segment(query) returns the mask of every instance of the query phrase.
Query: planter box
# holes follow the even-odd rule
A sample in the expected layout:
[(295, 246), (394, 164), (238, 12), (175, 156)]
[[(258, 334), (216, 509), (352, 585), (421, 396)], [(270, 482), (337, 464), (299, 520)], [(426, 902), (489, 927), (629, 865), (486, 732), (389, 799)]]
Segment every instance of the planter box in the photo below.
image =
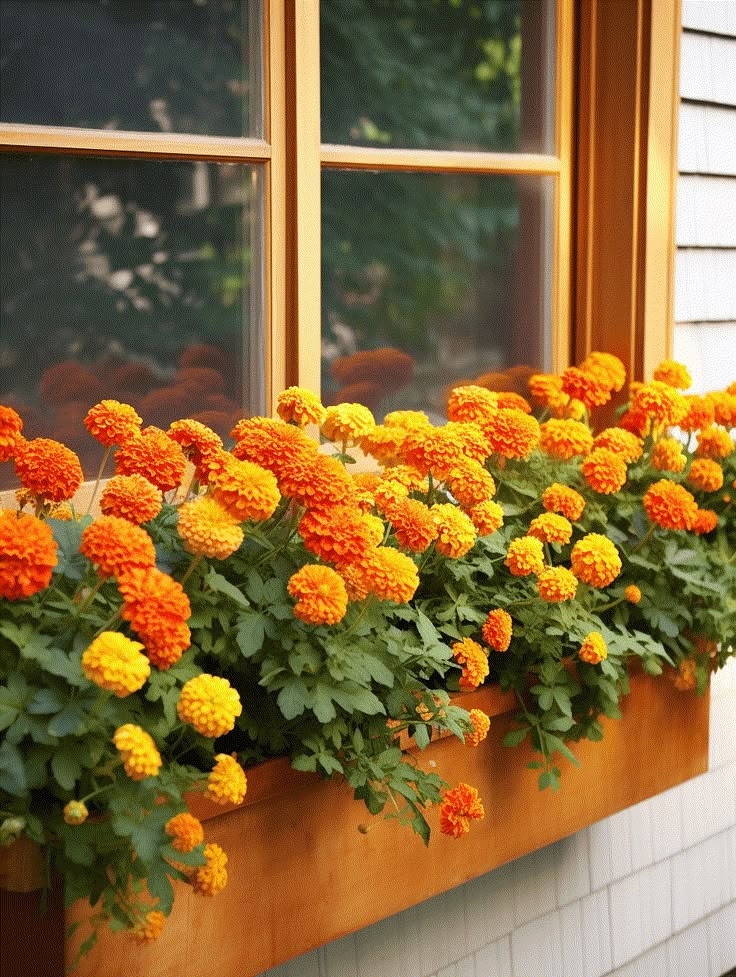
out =
[[(573, 833), (594, 822), (706, 771), (708, 759), (709, 698), (676, 691), (666, 679), (637, 674), (631, 678), (631, 694), (622, 701), (623, 721), (606, 721), (603, 743), (580, 743), (573, 749), (583, 765), (578, 770), (564, 760), (562, 787), (557, 794), (538, 791), (536, 775), (524, 767), (532, 755), (528, 748), (502, 748), (502, 736), (513, 726), (514, 701), (491, 687), (463, 696), (463, 706), (483, 708), (493, 717), (488, 738), (479, 748), (466, 747), (453, 737), (434, 741), (420, 756), (452, 785), (463, 780), (478, 787), (486, 809), (485, 821), (473, 822), (470, 834), (458, 841), (439, 834), (437, 809), (428, 813), (433, 835), (428, 850), (416, 835), (393, 822), (371, 817), (344, 783), (324, 783), (314, 776), (293, 771), (286, 760), (270, 761), (250, 771), (246, 803), (234, 809), (217, 808), (198, 799), (192, 810), (206, 821), (206, 839), (220, 843), (228, 853), (230, 880), (225, 890), (212, 900), (194, 896), (186, 885), (179, 886), (175, 908), (159, 941), (143, 947), (122, 935), (106, 934), (73, 975), (81, 977), (250, 977), (333, 939), (362, 928)], [(23, 930), (13, 949), (0, 943), (0, 959), (12, 961), (12, 975), (59, 976), (59, 966), (43, 969), (40, 946), (59, 954), (63, 932), (41, 944), (33, 935), (27, 895), (4, 894), (2, 941)], [(80, 902), (66, 913), (66, 924), (85, 918), (90, 908)], [(17, 955), (30, 947), (31, 956), (25, 962)], [(66, 960), (72, 960), (76, 946), (66, 947)], [(17, 928), (7, 917), (17, 914)]]

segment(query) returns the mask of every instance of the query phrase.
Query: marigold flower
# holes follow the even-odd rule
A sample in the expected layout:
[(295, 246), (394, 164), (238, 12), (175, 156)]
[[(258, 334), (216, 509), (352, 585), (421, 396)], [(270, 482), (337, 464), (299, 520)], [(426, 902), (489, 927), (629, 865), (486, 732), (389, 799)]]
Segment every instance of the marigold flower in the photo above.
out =
[(545, 509), (550, 512), (560, 513), (572, 522), (577, 522), (581, 517), (585, 507), (585, 499), (575, 490), (559, 483), (554, 483), (543, 491), (542, 500)]
[(65, 823), (72, 826), (80, 825), (86, 821), (89, 815), (88, 809), (85, 803), (81, 801), (72, 800), (65, 805), (63, 811), (63, 818)]
[(593, 441), (593, 448), (606, 448), (621, 456), (626, 463), (633, 463), (641, 458), (643, 451), (643, 445), (641, 440), (636, 434), (620, 428), (608, 428), (602, 431)]
[(406, 498), (396, 501), (387, 514), (390, 520), (399, 545), (418, 553), (424, 552), (437, 537), (438, 530), (430, 509), (421, 501)]
[(584, 460), (582, 464), (582, 473), (589, 486), (595, 491), (601, 494), (613, 494), (619, 490), (625, 485), (627, 478), (627, 470), (625, 461), (621, 456), (605, 448), (595, 448)]
[(356, 507), (340, 505), (331, 508), (308, 510), (299, 522), (299, 532), (307, 549), (323, 560), (337, 564), (359, 560), (366, 552), (379, 544), (383, 538), (384, 528), (380, 519), (369, 514), (365, 514)]
[(99, 576), (104, 579), (112, 575), (117, 577), (129, 569), (154, 567), (156, 558), (155, 549), (151, 538), (145, 530), (122, 518), (104, 515), (100, 517), (84, 529), (79, 548), (79, 552), (97, 566)]
[(402, 456), (406, 463), (425, 475), (431, 471), (435, 477), (442, 480), (446, 478), (451, 470), (465, 457), (473, 458), (477, 461), (483, 461), (489, 455), (489, 448), (481, 430), (476, 424), (460, 422), (451, 422), (440, 428), (427, 430), (422, 428), (409, 432), (401, 448)]
[(488, 657), (480, 644), (467, 637), (452, 645), (453, 656), (458, 664), (462, 667), (462, 673), (459, 679), (459, 687), (466, 690), (476, 689), (482, 683), (489, 673)]
[(14, 462), (15, 471), (23, 487), (39, 498), (53, 502), (61, 502), (71, 499), (83, 481), (82, 469), (77, 455), (64, 445), (51, 439), (37, 438), (30, 441), (19, 438), (15, 445)]
[(149, 522), (158, 514), (162, 506), (163, 499), (161, 491), (140, 474), (116, 475), (107, 482), (100, 499), (100, 508), (103, 514), (124, 519), (137, 525)]
[(680, 691), (691, 691), (695, 689), (697, 684), (697, 677), (696, 672), (697, 668), (697, 664), (694, 658), (686, 658), (679, 663), (673, 675), (673, 683), (676, 689)]
[(421, 428), (428, 429), (432, 429), (431, 423), (425, 413), (421, 411), (407, 410), (398, 410), (386, 414), (384, 418), (384, 425), (390, 427), (397, 427), (402, 428), (408, 431), (412, 431)]
[(381, 477), (381, 482), (386, 483), (397, 483), (403, 486), (409, 492), (415, 491), (420, 492), (427, 492), (428, 486), (425, 477), (416, 469), (412, 466), (400, 464), (392, 466), (384, 471)]
[(399, 603), (407, 603), (414, 595), (419, 583), (417, 567), (409, 556), (392, 548), (383, 546), (369, 552), (357, 565), (369, 593), (373, 593), (379, 600), (387, 600)]
[(223, 849), (215, 843), (209, 843), (205, 846), (204, 853), (206, 865), (197, 867), (192, 876), (192, 887), (197, 894), (209, 896), (214, 896), (226, 886), (228, 877), (226, 866), (228, 859)]
[(409, 432), (399, 427), (390, 427), (383, 425), (376, 425), (370, 433), (361, 438), (359, 444), (361, 449), (384, 465), (393, 465), (400, 459), (401, 447)]
[(686, 415), (688, 406), (683, 396), (673, 387), (656, 379), (641, 386), (633, 397), (632, 408), (635, 412), (644, 414), (654, 420), (658, 424), (668, 426), (678, 424)]
[(649, 520), (666, 529), (675, 530), (688, 530), (692, 529), (698, 510), (697, 502), (689, 491), (682, 486), (667, 479), (663, 479), (651, 485), (644, 495), (643, 500), (643, 505)]
[(470, 820), (484, 819), (485, 814), (484, 809), (477, 789), (464, 783), (460, 783), (453, 789), (446, 792), (440, 804), (440, 832), (454, 838), (458, 838), (468, 833)]
[(620, 573), (622, 566), (621, 558), (614, 543), (602, 534), (590, 533), (577, 542), (572, 549), (571, 556), (572, 573), (581, 581), (597, 588), (607, 587)]
[(289, 465), (283, 467), (279, 476), (278, 487), (282, 494), (309, 509), (324, 509), (353, 503), (357, 494), (351, 477), (340, 462), (335, 458), (320, 454), (303, 454), (296, 456)]
[(166, 920), (165, 913), (155, 910), (147, 913), (144, 918), (129, 930), (129, 934), (140, 942), (150, 942), (156, 940), (159, 936), (165, 924)]
[(693, 461), (687, 476), (687, 481), (696, 488), (708, 492), (713, 492), (721, 489), (724, 482), (724, 474), (721, 466), (718, 462), (708, 458), (698, 458)]
[(626, 599), (629, 603), (636, 604), (640, 602), (642, 596), (640, 588), (633, 584), (626, 587), (624, 593)]
[(375, 508), (390, 519), (391, 519), (396, 508), (409, 497), (409, 491), (404, 485), (399, 482), (389, 480), (380, 482), (374, 491), (373, 497)]
[(150, 426), (135, 436), (128, 439), (115, 454), (116, 474), (128, 475), (139, 474), (143, 476), (163, 492), (176, 488), (181, 482), (186, 471), (186, 459), (180, 446), (159, 428)]
[(515, 576), (526, 576), (540, 573), (544, 567), (544, 554), (542, 542), (538, 539), (528, 536), (522, 536), (512, 540), (509, 545), (505, 561), (505, 565), (509, 567), (511, 574)]
[(482, 628), (482, 635), (485, 642), (495, 651), (501, 653), (506, 652), (511, 642), (513, 625), (512, 619), (508, 612), (502, 609), (493, 609), (488, 614)]
[(569, 396), (582, 402), (586, 408), (591, 409), (597, 406), (602, 406), (610, 401), (612, 390), (604, 375), (597, 372), (588, 372), (573, 366), (564, 370), (561, 376), (563, 392)]
[(182, 812), (169, 819), (165, 826), (165, 833), (172, 838), (171, 846), (176, 850), (182, 853), (188, 853), (204, 842), (204, 830), (201, 822), (189, 812)]
[(593, 665), (598, 664), (607, 657), (607, 647), (603, 636), (598, 632), (591, 632), (585, 638), (578, 652), (579, 658), (583, 661)]
[(143, 645), (130, 639), (118, 632), (106, 631), (99, 635), (84, 652), (81, 659), (81, 666), (86, 678), (101, 688), (114, 692), (117, 697), (122, 698), (142, 688), (150, 674), (150, 664), (143, 652)]
[(498, 394), (480, 386), (470, 384), (454, 388), (449, 398), (447, 408), (447, 415), (450, 421), (481, 423), (488, 419), (495, 413), (498, 403)]
[(246, 774), (234, 755), (220, 753), (215, 756), (215, 766), (208, 776), (207, 785), (205, 796), (214, 802), (220, 804), (241, 804), (247, 792), (247, 781)]
[(684, 470), (688, 459), (684, 453), (682, 443), (673, 437), (662, 437), (655, 445), (651, 456), (652, 466), (659, 471), (666, 471), (678, 473)]
[(326, 411), (318, 396), (308, 390), (295, 386), (291, 386), (282, 392), (277, 399), (277, 413), (284, 422), (295, 422), (298, 426), (303, 428), (310, 424), (322, 425), (326, 417)]
[(167, 436), (181, 447), (186, 457), (199, 469), (205, 458), (220, 453), (223, 449), (223, 442), (219, 435), (208, 426), (194, 419), (187, 418), (172, 422), (167, 431)]
[(101, 444), (106, 447), (114, 445), (121, 446), (130, 438), (138, 435), (142, 423), (142, 419), (132, 406), (109, 399), (102, 401), (91, 408), (84, 419), (84, 425), (92, 436)]
[(693, 531), (698, 535), (704, 535), (714, 530), (718, 523), (718, 516), (714, 511), (706, 509), (699, 509), (695, 517), (692, 527)]
[(535, 417), (513, 408), (498, 411), (483, 423), (482, 429), (491, 451), (497, 453), (506, 458), (526, 458), (540, 442), (540, 426)]
[(673, 360), (664, 360), (658, 365), (653, 374), (653, 379), (664, 383), (679, 390), (686, 390), (691, 386), (692, 382), (691, 376), (686, 366)]
[(5, 461), (12, 457), (16, 446), (20, 439), (23, 426), (23, 422), (20, 416), (11, 407), (0, 405), (0, 462)]
[(0, 597), (13, 600), (29, 597), (47, 587), (51, 581), (53, 568), (57, 563), (57, 546), (49, 526), (34, 516), (9, 510), (0, 510)]
[(619, 358), (612, 354), (598, 351), (592, 351), (579, 366), (583, 371), (596, 374), (615, 392), (619, 392), (624, 386), (626, 379), (626, 369), (624, 364)]
[(631, 432), (643, 439), (650, 431), (651, 427), (651, 419), (644, 411), (628, 409), (619, 417), (619, 426), (623, 429)]
[(200, 734), (214, 739), (231, 731), (234, 727), (236, 718), (242, 713), (242, 706), (238, 693), (225, 678), (204, 673), (187, 681), (182, 688), (177, 705), (177, 713), (181, 721), (193, 726)]
[(572, 535), (572, 526), (566, 517), (550, 512), (545, 512), (531, 521), (527, 534), (538, 539), (543, 542), (549, 542), (563, 545), (569, 543)]
[(713, 426), (699, 432), (695, 454), (701, 457), (716, 459), (722, 459), (728, 457), (734, 450), (735, 445), (729, 433), (721, 427)]
[(560, 566), (556, 567), (547, 567), (538, 574), (537, 581), (537, 588), (540, 597), (547, 602), (552, 603), (563, 602), (574, 598), (576, 594), (578, 581), (575, 575), (565, 567)]
[(118, 579), (118, 586), (124, 601), (121, 611), (122, 618), (128, 621), (144, 642), (149, 660), (160, 669), (166, 669), (180, 659), (182, 654), (190, 645), (191, 635), (186, 622), (192, 613), (189, 600), (180, 583), (154, 567), (129, 569)]
[(712, 403), (714, 410), (714, 422), (728, 429), (736, 426), (736, 394), (726, 391), (707, 393), (707, 399)]
[(498, 504), (491, 500), (486, 500), (475, 505), (468, 509), (468, 513), (478, 536), (490, 535), (497, 531), (503, 524), (504, 514), (502, 507)]
[(292, 575), (288, 583), (288, 590), (291, 596), (299, 599), (294, 608), (294, 616), (308, 623), (319, 625), (325, 624), (332, 625), (343, 619), (347, 608), (348, 596), (344, 582), (336, 571), (327, 566), (307, 564)]
[(498, 401), (498, 408), (502, 410), (514, 409), (519, 410), (529, 415), (532, 411), (531, 404), (521, 395), (513, 391), (501, 391), (497, 393)]
[(528, 384), (531, 394), (534, 400), (543, 406), (548, 407), (552, 400), (556, 399), (561, 393), (568, 400), (567, 395), (562, 393), (562, 381), (561, 377), (551, 374), (533, 374), (529, 379)]
[(356, 442), (361, 438), (370, 434), (375, 426), (375, 420), (371, 411), (361, 403), (344, 403), (327, 408), (325, 419), (320, 427), (324, 436), (333, 442)]
[(318, 444), (300, 428), (286, 423), (282, 420), (259, 417), (240, 420), (229, 434), (237, 443), (231, 452), (237, 459), (250, 461), (274, 473), (278, 478), (298, 460), (318, 456)]
[(490, 726), (490, 718), (486, 713), (479, 709), (472, 709), (469, 713), (470, 720), (473, 726), (473, 731), (466, 733), (464, 739), (465, 745), (477, 746), (486, 739)]
[(713, 402), (709, 398), (696, 395), (684, 395), (687, 406), (687, 412), (684, 418), (679, 422), (679, 426), (683, 431), (691, 432), (707, 428), (714, 424), (715, 416), (715, 410)]
[(157, 776), (162, 763), (161, 757), (153, 739), (147, 732), (137, 725), (128, 723), (121, 726), (116, 730), (113, 736), (113, 741), (116, 748), (120, 753), (126, 773), (130, 779), (138, 781), (151, 777)]
[(550, 456), (564, 460), (568, 460), (576, 456), (586, 456), (593, 448), (593, 437), (587, 426), (581, 422), (571, 419), (558, 419), (552, 418), (541, 425), (539, 446), (541, 451)]
[(492, 475), (478, 462), (472, 459), (464, 459), (462, 463), (451, 469), (447, 478), (448, 487), (451, 493), (461, 504), (471, 506), (490, 498), (495, 494), (496, 488)]
[(187, 551), (196, 555), (203, 555), (210, 559), (224, 560), (238, 550), (244, 539), (244, 534), (237, 518), (224, 508), (215, 498), (204, 496), (183, 504), (179, 507), (177, 529)]
[(438, 533), (436, 549), (441, 555), (457, 559), (465, 555), (474, 545), (476, 538), (476, 532), (471, 518), (450, 503), (436, 503), (431, 507), (430, 511)]

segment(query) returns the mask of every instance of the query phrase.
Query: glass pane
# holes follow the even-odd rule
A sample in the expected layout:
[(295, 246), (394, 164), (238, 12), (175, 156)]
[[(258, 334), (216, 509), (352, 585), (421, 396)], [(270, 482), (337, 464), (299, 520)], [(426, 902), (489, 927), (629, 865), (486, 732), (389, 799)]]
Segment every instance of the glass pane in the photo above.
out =
[(526, 380), (533, 371), (550, 366), (550, 317), (553, 177), (482, 176), (327, 170), (323, 172), (323, 394), (327, 402), (359, 401), (381, 415), (398, 408), (425, 409), (436, 421), (443, 418), (450, 387), (462, 381), (526, 393)]
[(7, 122), (136, 131), (170, 132), (227, 136), (262, 136), (262, 91), (260, 45), (260, 3), (255, 0), (2, 0), (0, 7), (0, 120)]
[(86, 474), (95, 474), (99, 459), (96, 442), (86, 433), (81, 421), (89, 407), (105, 397), (133, 404), (146, 423), (166, 428), (172, 420), (191, 415), (226, 435), (243, 410), (263, 410), (263, 344), (261, 316), (261, 179), (259, 167), (235, 164), (7, 155), (0, 158), (0, 399), (23, 415), (27, 437), (45, 436), (61, 440), (81, 455)]
[(321, 42), (322, 141), (326, 143), (406, 147), (554, 152), (554, 0), (321, 0)]

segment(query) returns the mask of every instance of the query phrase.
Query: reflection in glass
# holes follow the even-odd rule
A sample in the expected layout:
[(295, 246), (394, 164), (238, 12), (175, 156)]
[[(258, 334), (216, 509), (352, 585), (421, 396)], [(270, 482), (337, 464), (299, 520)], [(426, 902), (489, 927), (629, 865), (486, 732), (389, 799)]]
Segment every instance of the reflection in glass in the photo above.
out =
[(321, 0), (321, 40), (322, 143), (445, 149), (553, 152), (554, 32), (554, 0), (351, 0)]
[(104, 397), (133, 404), (146, 423), (165, 428), (174, 419), (191, 416), (226, 434), (243, 411), (263, 411), (262, 324), (256, 309), (261, 297), (260, 255), (261, 193), (258, 167), (198, 162), (125, 160), (78, 157), (5, 155), (0, 160), (0, 398), (23, 416), (26, 437), (46, 436), (62, 441), (80, 454), (86, 473), (93, 475), (99, 462), (98, 447), (82, 426), (87, 409)]
[(136, 131), (170, 132), (227, 136), (261, 136), (260, 0), (15, 0), (2, 0), (0, 7), (0, 120), (7, 122)]
[(397, 408), (423, 409), (438, 421), (443, 417), (450, 387), (462, 381), (526, 393), (526, 378), (540, 368), (549, 368), (551, 229), (553, 177), (482, 176), (327, 170), (323, 171), (323, 294), (322, 369), (324, 402), (353, 401), (364, 403), (380, 415)]

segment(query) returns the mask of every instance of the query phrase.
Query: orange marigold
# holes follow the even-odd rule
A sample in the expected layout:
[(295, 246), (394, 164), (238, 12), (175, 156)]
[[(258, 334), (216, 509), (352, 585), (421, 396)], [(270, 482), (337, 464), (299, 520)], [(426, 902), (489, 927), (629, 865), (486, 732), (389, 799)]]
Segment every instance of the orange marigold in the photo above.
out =
[(544, 542), (550, 542), (563, 545), (569, 543), (572, 535), (572, 525), (564, 516), (549, 512), (545, 512), (531, 521), (527, 534)]
[(116, 474), (131, 475), (140, 473), (163, 492), (176, 488), (181, 482), (186, 471), (186, 459), (180, 446), (157, 427), (150, 426), (134, 437), (129, 438), (115, 454)]
[(579, 658), (583, 661), (593, 665), (598, 664), (607, 657), (607, 647), (603, 636), (598, 632), (591, 632), (585, 638), (578, 652)]
[(714, 511), (706, 509), (699, 509), (693, 522), (692, 529), (698, 535), (704, 535), (714, 530), (718, 523), (718, 516)]
[(547, 567), (538, 574), (537, 581), (537, 588), (540, 597), (547, 602), (552, 603), (563, 602), (574, 598), (576, 594), (578, 581), (575, 575), (565, 567), (560, 566), (556, 567)]
[(534, 537), (522, 536), (514, 539), (510, 542), (504, 564), (509, 567), (511, 574), (515, 576), (526, 576), (540, 573), (544, 567), (544, 554), (542, 542)]
[(167, 431), (167, 436), (181, 447), (185, 455), (197, 468), (202, 465), (204, 458), (220, 452), (223, 448), (223, 442), (219, 435), (206, 425), (194, 419), (188, 418), (172, 422)]
[(357, 495), (353, 481), (343, 465), (336, 458), (320, 454), (302, 454), (296, 456), (291, 463), (281, 469), (278, 486), (283, 495), (297, 502), (308, 509), (320, 509), (343, 505), (352, 504)]
[(588, 409), (604, 405), (610, 400), (612, 390), (604, 375), (596, 372), (588, 372), (573, 366), (565, 369), (561, 376), (563, 392), (572, 398), (579, 400)]
[(409, 556), (389, 547), (381, 547), (369, 552), (358, 564), (367, 589), (379, 599), (392, 601), (398, 603), (406, 603), (411, 600), (415, 593), (419, 583), (417, 567)]
[(204, 673), (187, 681), (182, 688), (177, 705), (177, 713), (180, 720), (194, 727), (200, 734), (214, 739), (231, 731), (234, 727), (236, 718), (243, 712), (239, 694), (225, 678)]
[(581, 581), (597, 588), (607, 587), (620, 573), (622, 566), (620, 555), (614, 543), (605, 536), (597, 533), (590, 533), (577, 542), (572, 549), (571, 556), (572, 573)]
[(5, 461), (12, 457), (15, 450), (16, 445), (20, 439), (23, 426), (23, 422), (20, 416), (11, 407), (0, 405), (0, 462)]
[(668, 426), (678, 424), (686, 415), (688, 406), (683, 396), (673, 387), (656, 379), (647, 384), (643, 384), (636, 392), (632, 401), (632, 408), (635, 413), (641, 413), (654, 420), (656, 424)]
[(153, 566), (145, 569), (134, 568), (126, 571), (118, 580), (118, 586), (124, 601), (121, 611), (122, 618), (128, 621), (144, 643), (150, 661), (161, 670), (166, 669), (179, 660), (182, 654), (190, 646), (191, 636), (187, 622), (191, 614), (189, 600), (180, 583)]
[(513, 621), (508, 612), (502, 609), (493, 609), (488, 614), (482, 628), (482, 635), (485, 642), (496, 652), (502, 653), (508, 650), (512, 637)]
[(299, 599), (294, 608), (294, 616), (305, 622), (318, 625), (332, 625), (343, 619), (347, 608), (348, 596), (344, 582), (335, 570), (327, 566), (307, 564), (291, 576), (288, 582), (288, 591), (291, 596)]
[(425, 504), (417, 500), (409, 499), (400, 499), (394, 503), (388, 516), (391, 522), (399, 545), (418, 553), (424, 552), (437, 537), (438, 533), (431, 511)]
[(456, 559), (465, 555), (474, 545), (476, 538), (476, 532), (472, 521), (467, 515), (450, 503), (437, 503), (432, 506), (430, 510), (438, 535), (435, 549), (442, 555)]
[(215, 843), (208, 843), (204, 848), (205, 865), (197, 867), (193, 873), (191, 878), (193, 890), (199, 895), (213, 896), (223, 889), (227, 883), (228, 876), (226, 867), (228, 859), (223, 849)]
[(470, 384), (454, 388), (449, 398), (447, 408), (447, 415), (450, 421), (481, 423), (489, 418), (495, 413), (498, 403), (498, 394), (480, 386)]
[(644, 495), (643, 500), (643, 505), (649, 520), (666, 529), (675, 530), (688, 530), (692, 529), (698, 509), (697, 503), (692, 494), (682, 486), (667, 479), (663, 479), (651, 485)]
[(295, 422), (298, 426), (303, 428), (310, 424), (322, 425), (326, 417), (326, 410), (317, 395), (308, 390), (295, 386), (291, 386), (282, 392), (277, 399), (277, 413), (284, 422)]
[(187, 551), (196, 555), (203, 555), (210, 559), (224, 560), (238, 550), (244, 539), (244, 534), (238, 519), (227, 510), (213, 497), (203, 496), (183, 504), (179, 507), (177, 529)]
[[(528, 384), (533, 399), (543, 406), (547, 407), (562, 393), (562, 381), (561, 377), (551, 374), (534, 374), (529, 379)], [(570, 399), (563, 394), (566, 400)]]
[(278, 478), (296, 462), (303, 461), (309, 457), (316, 457), (318, 453), (318, 444), (300, 428), (286, 423), (282, 420), (259, 417), (254, 417), (240, 421), (230, 433), (231, 437), (237, 442), (231, 453), (238, 459), (250, 461), (273, 472)]
[(464, 783), (460, 783), (453, 789), (446, 792), (440, 804), (440, 828), (441, 832), (454, 838), (459, 838), (469, 832), (469, 821), (483, 819), (485, 815), (484, 809), (477, 789)]
[(247, 792), (247, 781), (246, 774), (234, 755), (220, 753), (215, 756), (215, 766), (208, 776), (205, 796), (216, 803), (221, 804), (241, 804)]
[(714, 407), (714, 419), (716, 423), (726, 428), (736, 427), (736, 394), (725, 391), (707, 393), (707, 397)]
[(542, 423), (539, 446), (542, 452), (552, 457), (568, 460), (576, 456), (586, 456), (593, 448), (593, 437), (587, 426), (581, 422), (571, 419), (558, 419), (554, 418)]
[(545, 509), (550, 512), (560, 513), (572, 522), (577, 522), (581, 517), (585, 507), (585, 499), (575, 490), (559, 483), (554, 483), (543, 491), (542, 500)]
[(724, 475), (722, 467), (718, 462), (708, 458), (698, 458), (693, 461), (687, 476), (687, 481), (696, 488), (708, 492), (718, 491), (722, 488), (724, 481)]
[(331, 508), (308, 510), (299, 522), (299, 532), (307, 549), (321, 559), (338, 565), (359, 560), (370, 550), (379, 544), (383, 537), (384, 529), (382, 521), (374, 516), (364, 513), (356, 507), (339, 505)]
[(211, 482), (213, 498), (239, 522), (250, 521), (264, 521), (271, 517), (281, 499), (277, 485), (276, 476), (271, 472), (253, 463), (239, 460), (229, 456), (227, 462), (220, 471), (213, 475)]
[(476, 689), (482, 683), (489, 673), (488, 657), (480, 644), (467, 637), (452, 645), (453, 656), (458, 664), (462, 667), (462, 673), (459, 679), (459, 687), (466, 690)]
[(477, 746), (486, 739), (490, 726), (490, 718), (486, 713), (479, 709), (471, 709), (469, 713), (469, 717), (473, 727), (472, 731), (465, 734), (464, 741), (466, 745)]
[(356, 442), (363, 437), (369, 435), (375, 427), (375, 420), (371, 411), (361, 403), (343, 403), (327, 408), (325, 419), (321, 426), (321, 431), (326, 438), (335, 442)]
[(626, 463), (633, 463), (641, 458), (643, 451), (643, 445), (641, 439), (633, 433), (622, 428), (607, 428), (594, 438), (593, 448), (606, 448), (621, 456)]
[(122, 446), (128, 439), (137, 435), (140, 431), (142, 419), (132, 406), (109, 399), (102, 401), (91, 408), (84, 419), (84, 425), (92, 436), (101, 444), (106, 447), (114, 445)]
[(384, 465), (393, 465), (400, 459), (401, 448), (408, 432), (399, 427), (391, 427), (384, 425), (376, 425), (372, 431), (360, 439), (360, 447), (366, 454), (370, 455)]
[(105, 631), (92, 641), (82, 655), (81, 664), (85, 677), (99, 687), (113, 692), (117, 697), (122, 698), (142, 688), (150, 674), (150, 664), (143, 652), (143, 645), (118, 632)]
[(461, 463), (450, 470), (447, 479), (448, 488), (454, 497), (463, 505), (471, 506), (490, 498), (495, 494), (496, 488), (493, 477), (479, 462), (472, 459), (464, 459)]
[(130, 779), (137, 781), (157, 776), (162, 763), (161, 757), (153, 739), (147, 732), (137, 725), (128, 723), (121, 726), (116, 730), (113, 736), (113, 741), (116, 748), (120, 753), (126, 773)]
[(639, 587), (633, 584), (625, 587), (624, 596), (628, 602), (634, 604), (638, 604), (641, 600), (642, 595)]
[(391, 427), (399, 427), (408, 431), (420, 428), (432, 428), (431, 422), (425, 413), (421, 411), (407, 410), (399, 410), (387, 413), (384, 418), (384, 425)]
[(672, 437), (662, 437), (655, 445), (651, 455), (652, 466), (659, 471), (666, 471), (678, 473), (684, 470), (687, 462), (687, 458), (684, 452), (682, 442)]
[(582, 464), (582, 473), (589, 486), (595, 491), (601, 494), (613, 494), (623, 487), (627, 479), (627, 472), (626, 463), (622, 456), (606, 448), (595, 448), (584, 460)]
[(481, 536), (490, 535), (497, 531), (503, 524), (504, 513), (502, 507), (498, 504), (491, 500), (486, 500), (473, 506), (468, 510), (468, 514), (478, 535)]
[(540, 442), (540, 426), (536, 418), (517, 409), (512, 408), (498, 411), (483, 423), (482, 429), (491, 451), (497, 453), (506, 458), (526, 458)]
[(47, 587), (51, 581), (53, 568), (57, 563), (57, 546), (49, 526), (34, 516), (0, 509), (0, 597), (10, 600), (16, 600), (29, 597)]
[(489, 448), (481, 430), (476, 424), (461, 422), (451, 422), (440, 428), (425, 429), (421, 428), (409, 432), (401, 448), (402, 459), (425, 476), (431, 471), (435, 477), (442, 480), (446, 478), (451, 470), (465, 457), (473, 458), (477, 461), (483, 461), (489, 453)]
[(153, 941), (157, 939), (162, 931), (166, 921), (165, 913), (155, 910), (147, 913), (143, 919), (141, 920), (129, 930), (129, 934), (137, 940), (144, 943)]
[(408, 499), (409, 495), (409, 491), (404, 485), (399, 482), (389, 480), (387, 481), (381, 481), (374, 491), (373, 497), (375, 508), (390, 519), (399, 504)]
[(650, 432), (651, 426), (651, 419), (643, 411), (628, 409), (619, 417), (619, 426), (623, 429), (631, 432), (637, 435), (638, 437), (643, 438)]
[(503, 410), (514, 409), (520, 410), (524, 413), (529, 414), (532, 412), (531, 404), (521, 395), (513, 391), (502, 391), (497, 393), (498, 401), (498, 407)]
[(396, 465), (386, 469), (381, 476), (381, 481), (385, 483), (390, 482), (401, 484), (409, 492), (415, 491), (422, 492), (426, 492), (428, 488), (426, 480), (422, 474), (418, 470), (411, 466), (410, 465)]
[(685, 658), (679, 664), (673, 674), (673, 683), (676, 689), (680, 691), (691, 691), (695, 689), (697, 684), (697, 661), (693, 658)]
[(615, 392), (619, 392), (624, 386), (626, 379), (626, 369), (624, 364), (619, 358), (612, 354), (593, 350), (580, 365), (583, 371), (596, 374)]
[(664, 360), (655, 369), (653, 375), (653, 379), (664, 383), (674, 388), (681, 390), (686, 390), (692, 385), (692, 378), (686, 366), (674, 360)]
[(713, 402), (707, 397), (703, 397), (696, 395), (684, 395), (687, 406), (687, 412), (684, 418), (679, 422), (679, 426), (683, 431), (690, 432), (710, 427), (715, 421), (715, 411)]
[(65, 823), (71, 826), (76, 826), (85, 822), (89, 816), (89, 812), (85, 803), (81, 801), (73, 800), (65, 805), (63, 809), (63, 818)]
[(100, 517), (84, 529), (80, 540), (79, 552), (97, 566), (99, 576), (103, 578), (119, 575), (132, 568), (154, 567), (156, 558), (155, 549), (150, 536), (144, 529), (122, 518), (104, 515)]
[(29, 441), (19, 438), (15, 446), (14, 467), (22, 486), (39, 498), (54, 502), (61, 502), (71, 499), (83, 481), (82, 469), (77, 455), (64, 445), (52, 439), (38, 438)]
[(699, 432), (695, 454), (699, 456), (714, 459), (722, 459), (728, 457), (734, 450), (734, 442), (728, 432), (722, 427), (713, 426)]
[(182, 853), (190, 852), (204, 841), (204, 830), (201, 822), (189, 812), (182, 812), (169, 819), (165, 826), (165, 833), (172, 838), (171, 846), (176, 850)]
[(107, 482), (100, 499), (100, 508), (103, 514), (124, 519), (137, 525), (149, 522), (160, 512), (163, 500), (161, 491), (140, 474), (116, 475)]

